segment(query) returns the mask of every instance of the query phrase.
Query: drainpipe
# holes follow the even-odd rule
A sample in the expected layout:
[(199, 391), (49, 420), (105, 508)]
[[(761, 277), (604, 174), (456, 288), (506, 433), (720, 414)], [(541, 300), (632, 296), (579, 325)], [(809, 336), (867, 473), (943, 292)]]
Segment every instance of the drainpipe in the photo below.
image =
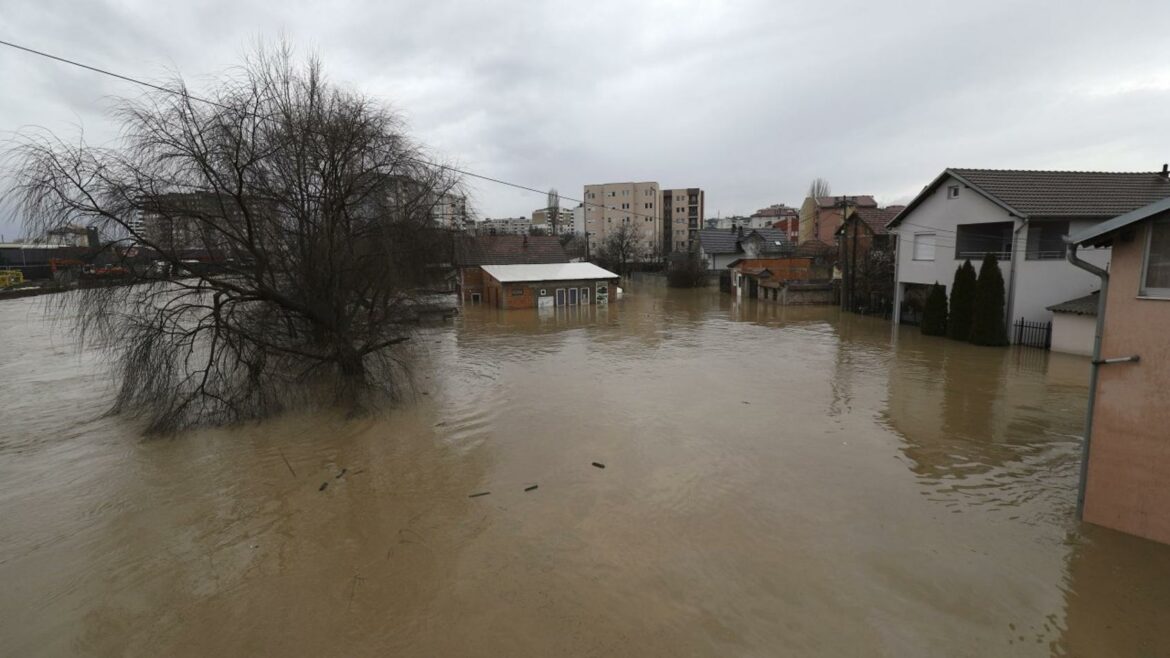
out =
[(1079, 258), (1077, 254), (1078, 245), (1070, 242), (1067, 247), (1067, 260), (1075, 266), (1099, 277), (1101, 283), (1099, 295), (1095, 333), (1092, 357), (1084, 435), (1082, 445), (1077, 498), (1076, 516), (1079, 521), (1083, 519), (1087, 475), (1099, 369), (1101, 362), (1101, 350), (1109, 276), (1107, 271)]
[[(1018, 256), (1016, 252), (1016, 246), (1019, 240), (1019, 235), (1028, 225), (1028, 220), (1024, 217), (1020, 217), (1021, 222), (1019, 226), (1014, 229), (1009, 253), (1010, 257), (1009, 278), (1010, 280), (1009, 291), (1005, 316), (1005, 332), (1011, 341), (1011, 328), (1014, 321), (1014, 305), (1016, 297), (1017, 275), (1016, 277)], [(1026, 243), (1024, 253), (1026, 256)]]

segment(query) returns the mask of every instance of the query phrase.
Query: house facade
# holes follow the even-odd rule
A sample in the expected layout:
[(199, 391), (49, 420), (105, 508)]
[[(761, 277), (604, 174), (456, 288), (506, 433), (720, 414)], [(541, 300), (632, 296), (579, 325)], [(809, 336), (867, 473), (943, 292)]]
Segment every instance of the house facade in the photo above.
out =
[[(1166, 401), (1170, 385), (1170, 233), (1170, 197), (1070, 237), (1069, 261), (1102, 280), (1103, 313), (1096, 328), (1100, 343), (1093, 353), (1080, 499), (1083, 520), (1164, 543), (1170, 543), (1170, 406)], [(1112, 246), (1112, 262), (1107, 272), (1079, 258), (1081, 249)]]
[(724, 229), (702, 229), (699, 235), (699, 256), (706, 264), (708, 271), (724, 271), (734, 261), (741, 258), (752, 258), (771, 255), (791, 254), (793, 246), (788, 242), (786, 234), (782, 231), (767, 228), (750, 230), (735, 227)]
[[(1052, 305), (1091, 293), (1099, 285), (1095, 276), (1066, 266), (1063, 261), (1065, 236), (1092, 227), (1109, 218), (1170, 195), (1170, 179), (1159, 173), (1119, 173), (964, 169), (946, 169), (888, 224), (888, 230), (896, 235), (894, 323), (936, 282), (950, 288), (956, 269), (967, 259), (977, 266), (988, 252), (998, 258), (1005, 283), (1006, 302), (1005, 319), (1009, 325), (1021, 319), (1032, 322), (1050, 322)], [(1081, 256), (1100, 267), (1109, 265), (1109, 249), (1090, 249)]]
[(590, 263), (560, 263), (556, 264), (512, 265), (481, 265), (484, 281), (484, 303), (503, 309), (524, 309), (597, 304), (606, 304), (617, 297), (618, 275)]
[(455, 243), (454, 256), (456, 287), (461, 303), (474, 304), (486, 301), (486, 281), (482, 268), (485, 265), (540, 264), (568, 263), (569, 259), (556, 236), (497, 235), (493, 236), (460, 236)]
[(799, 243), (815, 240), (828, 244), (833, 244), (835, 232), (842, 224), (849, 209), (859, 207), (876, 208), (878, 204), (871, 195), (846, 195), (841, 196), (807, 197), (801, 207), (799, 217)]

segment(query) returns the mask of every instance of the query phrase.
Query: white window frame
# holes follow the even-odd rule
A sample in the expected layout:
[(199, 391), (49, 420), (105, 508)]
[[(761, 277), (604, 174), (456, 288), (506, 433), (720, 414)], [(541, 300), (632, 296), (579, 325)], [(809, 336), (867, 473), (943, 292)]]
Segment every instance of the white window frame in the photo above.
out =
[(958, 198), (960, 193), (960, 185), (951, 185), (947, 187), (947, 198), (950, 199)]
[(1150, 222), (1147, 227), (1145, 244), (1143, 248), (1141, 274), (1139, 281), (1139, 289), (1138, 296), (1143, 298), (1160, 299), (1170, 299), (1170, 288), (1150, 287), (1146, 286), (1153, 234), (1155, 226), (1161, 224), (1170, 225), (1170, 217), (1156, 220)]
[[(913, 233), (912, 248), (912, 260), (922, 262), (928, 262), (936, 260), (935, 248), (936, 250), (936, 233), (932, 232)], [(930, 252), (928, 257), (919, 257), (919, 246), (921, 238), (929, 238), (930, 241), (929, 246)]]

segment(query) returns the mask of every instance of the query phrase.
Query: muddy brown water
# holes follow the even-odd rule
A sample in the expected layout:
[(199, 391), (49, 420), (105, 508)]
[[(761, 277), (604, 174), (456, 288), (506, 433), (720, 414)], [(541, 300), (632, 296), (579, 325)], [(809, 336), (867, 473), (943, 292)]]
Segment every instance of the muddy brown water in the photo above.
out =
[(1170, 548), (1073, 521), (1078, 443), (1086, 394), (1086, 360), (1032, 350), (974, 348), (827, 309), (735, 303), (715, 291), (672, 291), (648, 281), (632, 286), (620, 303), (548, 313), (472, 308), (452, 324), (423, 332), (417, 398), (384, 416), (355, 420), (301, 413), (246, 427), (194, 432), (175, 439), (142, 441), (130, 422), (102, 416), (110, 392), (99, 362), (44, 326), (42, 299), (0, 302), (0, 654), (16, 656), (121, 655), (554, 656), (1170, 656)]

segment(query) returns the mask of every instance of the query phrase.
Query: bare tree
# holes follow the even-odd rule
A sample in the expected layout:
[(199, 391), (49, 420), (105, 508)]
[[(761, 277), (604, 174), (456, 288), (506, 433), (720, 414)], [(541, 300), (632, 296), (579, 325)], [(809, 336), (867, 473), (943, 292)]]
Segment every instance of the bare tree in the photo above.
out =
[(816, 177), (809, 185), (807, 196), (817, 199), (831, 195), (831, 188), (829, 183), (825, 178)]
[(559, 236), (560, 234), (559, 226), (560, 218), (560, 199), (558, 191), (554, 188), (550, 188), (547, 195), (546, 215), (550, 233), (550, 235)]
[(628, 275), (632, 264), (643, 260), (647, 255), (645, 245), (639, 232), (632, 223), (620, 223), (616, 229), (608, 233), (600, 247), (599, 258), (611, 266), (617, 268), (620, 276)]
[(297, 60), (288, 44), (258, 48), (237, 70), (221, 79), (204, 102), (192, 97), (180, 78), (138, 99), (118, 101), (115, 115), (123, 124), (123, 139), (116, 148), (98, 148), (40, 132), (22, 134), (8, 153), (12, 179), (9, 194), (32, 233), (72, 224), (95, 226), (104, 234), (121, 237), (103, 248), (130, 272), (128, 285), (100, 287), (59, 296), (72, 309), (80, 342), (107, 349), (116, 365), (119, 386), (113, 411), (147, 418), (149, 433), (169, 432), (198, 423), (234, 422), (270, 415), (292, 404), (321, 400), (359, 410), (399, 389), (405, 375), (399, 345), (408, 339), (424, 299), (417, 291), (430, 284), (435, 264), (446, 260), (449, 241), (432, 219), (433, 207), (460, 183), (447, 169), (429, 165), (394, 114), (370, 99), (328, 83), (316, 58)]

